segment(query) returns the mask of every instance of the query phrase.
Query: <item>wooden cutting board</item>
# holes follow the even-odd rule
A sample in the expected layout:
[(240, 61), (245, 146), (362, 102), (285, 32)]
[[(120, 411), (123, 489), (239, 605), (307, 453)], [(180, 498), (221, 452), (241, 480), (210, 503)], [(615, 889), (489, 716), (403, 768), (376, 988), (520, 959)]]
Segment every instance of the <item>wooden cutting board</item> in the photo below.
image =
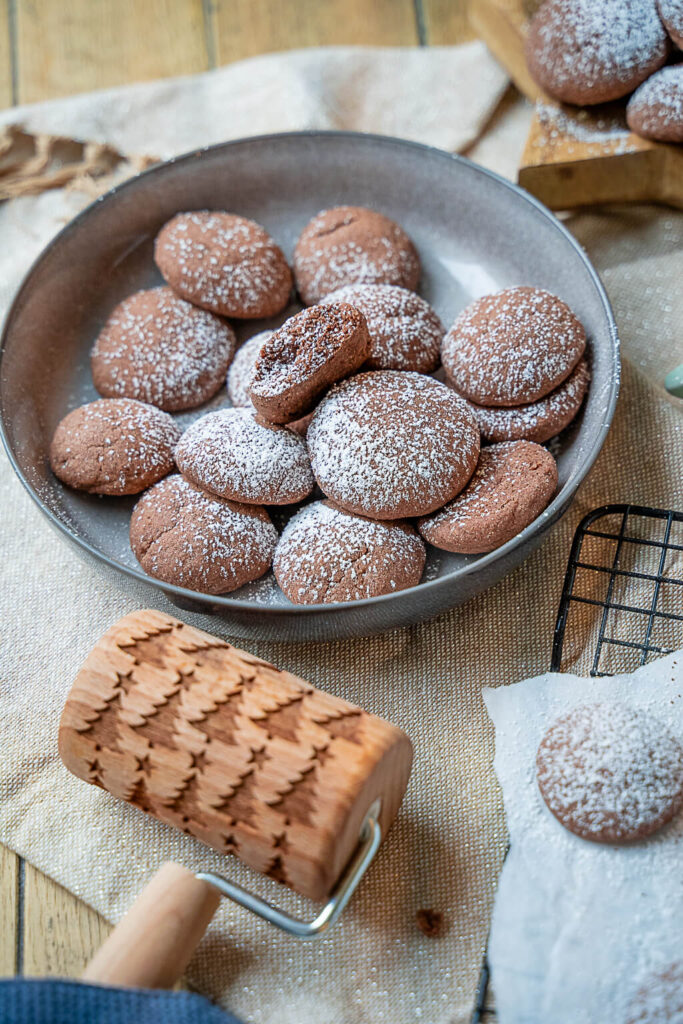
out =
[(683, 208), (683, 146), (656, 143), (639, 137), (628, 129), (625, 117), (625, 101), (593, 108), (578, 108), (560, 104), (545, 94), (533, 80), (527, 68), (524, 52), (524, 42), (529, 19), (539, 4), (538, 0), (470, 0), (470, 19), (473, 27), (508, 73), (519, 90), (537, 106), (518, 172), (518, 183), (552, 209), (567, 209), (596, 203), (630, 201), (656, 201)]

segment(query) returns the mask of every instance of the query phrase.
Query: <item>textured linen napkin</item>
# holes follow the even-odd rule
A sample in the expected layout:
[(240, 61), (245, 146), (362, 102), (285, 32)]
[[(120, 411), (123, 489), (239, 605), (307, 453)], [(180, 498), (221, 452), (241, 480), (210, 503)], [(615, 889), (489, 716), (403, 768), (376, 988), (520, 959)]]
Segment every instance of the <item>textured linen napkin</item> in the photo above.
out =
[(675, 965), (681, 971), (681, 919), (683, 915), (683, 883), (679, 874), (683, 847), (683, 813), (646, 841), (614, 846), (588, 842), (570, 833), (548, 812), (538, 790), (535, 771), (536, 750), (546, 730), (555, 719), (577, 705), (600, 703), (625, 706), (647, 713), (683, 743), (683, 657), (678, 653), (658, 660), (632, 673), (605, 679), (582, 679), (574, 675), (550, 673), (511, 687), (484, 690), (484, 700), (496, 730), (495, 772), (502, 787), (511, 846), (500, 878), (488, 947), (499, 1024), (593, 1024), (598, 1021), (672, 1021), (679, 1014), (667, 1015), (665, 987), (655, 979)]
[[(614, 300), (628, 356), (615, 423), (598, 462), (575, 503), (541, 550), (492, 590), (432, 622), (375, 638), (310, 645), (249, 644), (257, 653), (402, 726), (416, 744), (416, 764), (402, 811), (373, 868), (335, 930), (315, 944), (296, 943), (225, 901), (189, 971), (190, 981), (237, 1014), (258, 1024), (413, 1022), (461, 1024), (471, 1012), (497, 879), (507, 842), (501, 798), (492, 768), (493, 732), (482, 703), (481, 686), (515, 681), (545, 671), (570, 538), (580, 515), (609, 499), (681, 506), (681, 409), (657, 386), (663, 370), (681, 361), (679, 325), (683, 320), (683, 214), (642, 207), (585, 213), (568, 222), (596, 260)], [(297, 897), (69, 776), (58, 760), (55, 731), (69, 685), (90, 647), (117, 618), (142, 604), (129, 585), (116, 590), (57, 539), (19, 485), (3, 457), (0, 469), (5, 616), (0, 697), (0, 838), (113, 921), (118, 920), (155, 868), (169, 857), (194, 869), (212, 866), (296, 913), (312, 911)], [(0, 122), (107, 143), (129, 156), (165, 156), (241, 134), (306, 127), (345, 127), (401, 135), (453, 149), (465, 148), (488, 165), (513, 177), (530, 115), (523, 103), (497, 105), (507, 82), (480, 43), (452, 49), (328, 50), (263, 57), (198, 77), (114, 90), (3, 113)], [(48, 239), (87, 201), (79, 191), (59, 190), (13, 200), (0, 208), (0, 306), (5, 308), (23, 273)], [(444, 915), (443, 934), (428, 938), (415, 925), (419, 909), (436, 909)], [(186, 614), (188, 622), (229, 638), (224, 622)], [(158, 608), (174, 613), (160, 596)]]

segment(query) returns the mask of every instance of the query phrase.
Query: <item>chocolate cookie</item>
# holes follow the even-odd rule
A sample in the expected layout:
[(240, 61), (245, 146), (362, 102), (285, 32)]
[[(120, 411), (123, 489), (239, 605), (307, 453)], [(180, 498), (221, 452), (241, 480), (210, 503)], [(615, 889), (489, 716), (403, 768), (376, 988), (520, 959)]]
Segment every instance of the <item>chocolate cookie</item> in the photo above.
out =
[(445, 330), (438, 316), (427, 302), (415, 293), (394, 285), (360, 285), (348, 285), (326, 296), (323, 302), (347, 302), (359, 309), (366, 319), (370, 338), (370, 351), (364, 368), (408, 370), (429, 374), (438, 367), (440, 360), (440, 346)]
[(201, 405), (216, 393), (222, 385), (235, 349), (235, 336), (229, 325), (210, 313), (199, 309), (175, 295), (170, 288), (160, 287), (136, 293), (120, 303), (107, 320), (92, 349), (91, 366), (95, 388), (105, 397), (128, 397), (152, 404), (168, 411), (177, 411)]
[(133, 552), (147, 574), (171, 584), (207, 594), (228, 593), (262, 576), (270, 567), (278, 535), (264, 508), (232, 502), (210, 495), (194, 486), (176, 473), (158, 483), (144, 494), (133, 510), (130, 527), (130, 541)]
[(420, 264), (417, 252), (411, 240), (399, 225), (384, 215), (363, 207), (341, 206), (318, 213), (303, 230), (294, 251), (294, 269), (296, 285), (303, 302), (307, 305), (317, 303), (326, 295), (348, 284), (391, 284), (414, 290), (417, 286), (420, 275)]
[(303, 500), (313, 491), (314, 481), (305, 441), (287, 427), (274, 426), (262, 420), (249, 409), (235, 408), (212, 412), (198, 419), (186, 430), (176, 448), (175, 456), (178, 467), (185, 477), (198, 486), (221, 497), (245, 503), (273, 505), (284, 505)]
[(526, 40), (526, 56), (529, 69), (536, 82), (551, 95), (564, 102), (579, 105), (597, 104), (617, 99), (628, 94), (665, 63), (670, 49), (669, 41), (656, 9), (655, 0), (546, 0), (531, 20)]
[(445, 504), (465, 486), (475, 468), (479, 452), (479, 430), (465, 403), (444, 385), (429, 377), (412, 372), (376, 371), (360, 374), (335, 386), (318, 406), (308, 430), (307, 439), (314, 475), (325, 495), (347, 511), (382, 520), (423, 515)]
[(256, 361), (250, 389), (250, 397), (255, 408), (270, 422), (283, 423), (297, 419), (311, 410), (320, 394), (331, 384), (351, 374), (365, 362), (369, 348), (369, 337), (365, 318), (354, 306), (338, 302), (306, 309), (286, 321), (264, 344)]
[(468, 402), (469, 407), (478, 423), (483, 438), (489, 442), (524, 440), (542, 443), (557, 435), (574, 419), (581, 406), (590, 382), (590, 373), (586, 359), (582, 358), (567, 379), (547, 396), (534, 403), (512, 407), (485, 407)]
[(424, 545), (412, 527), (403, 522), (376, 522), (338, 509), (327, 501), (319, 501), (304, 507), (286, 526), (276, 549), (273, 566), (277, 581), (286, 596), (295, 604), (314, 604), (360, 600), (398, 591), (419, 584), (422, 574), (426, 556)]
[(683, 746), (650, 714), (623, 704), (596, 703), (577, 706), (556, 720), (547, 731), (538, 749), (536, 764), (540, 792), (549, 809), (567, 829), (585, 839), (603, 843), (616, 843), (640, 840), (656, 831), (672, 818), (683, 805)]
[(69, 486), (90, 493), (110, 495), (127, 495), (142, 491), (170, 472), (174, 465), (173, 449), (181, 434), (172, 417), (153, 406), (130, 399), (101, 399), (76, 408), (59, 422), (50, 445), (50, 465), (56, 476)]
[(484, 406), (518, 406), (537, 401), (559, 386), (570, 374), (585, 350), (586, 338), (582, 324), (562, 300), (542, 289), (529, 287), (514, 287), (475, 300), (457, 318), (442, 342), (441, 357), (448, 380), (459, 393), (474, 403)]
[(678, 48), (683, 49), (683, 0), (657, 0), (657, 6), (660, 17), (668, 34)]
[(432, 515), (419, 521), (418, 528), (423, 537), (435, 547), (462, 554), (477, 554), (494, 550), (513, 538), (538, 517), (550, 501), (557, 487), (557, 468), (553, 456), (541, 446), (529, 441), (512, 441), (481, 449), (478, 465), (468, 485), (456, 498)]
[(283, 253), (263, 227), (251, 220), (230, 213), (207, 211), (196, 211), (178, 214), (163, 227), (155, 241), (155, 260), (164, 278), (179, 295), (196, 305), (221, 315), (242, 319), (250, 319), (274, 316), (287, 306), (292, 288), (292, 275)]
[(229, 368), (227, 379), (227, 392), (234, 407), (253, 407), (249, 393), (256, 361), (262, 346), (272, 335), (273, 331), (264, 331), (252, 337), (239, 347)]
[(627, 122), (631, 130), (642, 137), (662, 142), (683, 143), (683, 65), (679, 64), (664, 68), (653, 75), (637, 89), (627, 104)]

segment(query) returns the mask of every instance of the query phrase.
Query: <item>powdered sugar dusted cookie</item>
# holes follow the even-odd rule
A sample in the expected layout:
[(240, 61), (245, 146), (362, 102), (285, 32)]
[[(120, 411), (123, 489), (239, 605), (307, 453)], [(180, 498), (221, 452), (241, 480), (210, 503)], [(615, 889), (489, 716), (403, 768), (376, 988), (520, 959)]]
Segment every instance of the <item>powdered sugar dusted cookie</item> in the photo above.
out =
[(683, 143), (683, 65), (679, 64), (664, 68), (645, 81), (632, 96), (627, 106), (627, 122), (632, 131), (643, 137), (663, 142), (676, 143)]
[(230, 326), (209, 312), (199, 309), (175, 295), (171, 288), (162, 287), (138, 292), (121, 302), (110, 315), (96, 341), (91, 354), (91, 366), (95, 387), (103, 397), (128, 397), (152, 404), (168, 411), (177, 411), (201, 405), (216, 393), (222, 385), (235, 349), (235, 336)]
[(130, 528), (130, 539), (132, 550), (146, 573), (165, 582), (203, 593), (218, 594), (230, 592), (263, 575), (270, 567), (278, 535), (264, 508), (232, 502), (210, 495), (194, 486), (176, 473), (158, 483), (144, 494), (133, 510)]
[(124, 495), (138, 493), (168, 474), (174, 466), (173, 450), (181, 432), (171, 416), (157, 408), (131, 399), (100, 399), (75, 409), (59, 422), (50, 446), (50, 463), (54, 474), (71, 487), (91, 493), (110, 495)]
[(538, 749), (536, 764), (539, 789), (547, 806), (566, 828), (585, 839), (605, 843), (617, 843), (643, 839), (667, 823), (683, 804), (683, 748), (656, 718), (645, 712), (620, 703), (596, 703), (576, 707), (556, 720), (547, 731)]
[(227, 381), (228, 395), (234, 407), (253, 407), (249, 393), (255, 365), (262, 346), (272, 335), (273, 331), (264, 331), (247, 340), (242, 346), (238, 348), (228, 372)]
[(287, 597), (296, 604), (312, 604), (359, 600), (398, 591), (419, 584), (426, 558), (424, 545), (412, 527), (402, 522), (377, 522), (340, 510), (326, 500), (307, 505), (287, 524), (276, 549), (273, 566), (278, 583)]
[(343, 509), (376, 519), (395, 519), (425, 514), (444, 504), (464, 487), (474, 470), (479, 452), (479, 430), (465, 403), (444, 385), (429, 377), (412, 372), (378, 371), (360, 374), (335, 386), (318, 406), (308, 430), (307, 439), (314, 474), (323, 492)]
[(657, 5), (660, 17), (669, 35), (673, 41), (679, 48), (683, 49), (683, 0), (657, 0)]
[(183, 475), (199, 487), (225, 498), (246, 503), (273, 505), (291, 504), (304, 499), (313, 491), (314, 481), (305, 441), (289, 428), (276, 426), (263, 421), (250, 410), (234, 408), (216, 411), (199, 418), (186, 430), (176, 448), (176, 462)]
[(251, 220), (230, 213), (214, 211), (196, 211), (178, 214), (163, 227), (155, 241), (155, 260), (163, 276), (179, 295), (196, 305), (221, 315), (242, 319), (269, 317), (278, 313), (287, 305), (292, 287), (292, 275), (283, 253), (263, 227)]
[(420, 264), (416, 249), (408, 236), (397, 223), (382, 214), (363, 207), (341, 206), (318, 213), (304, 229), (297, 243), (294, 254), (294, 269), (297, 289), (304, 303), (310, 305), (320, 301), (324, 296), (348, 284), (394, 284), (413, 290), (417, 287), (420, 275)]
[(365, 365), (367, 369), (394, 369), (430, 373), (438, 367), (440, 360), (440, 346), (445, 330), (438, 316), (427, 302), (415, 293), (399, 286), (382, 284), (378, 285), (357, 284), (347, 286), (332, 293), (322, 301), (345, 301), (359, 309), (366, 319), (370, 336), (369, 355)]
[(490, 442), (497, 442), (526, 439), (540, 444), (555, 436), (568, 426), (578, 412), (589, 387), (590, 375), (586, 359), (582, 358), (567, 379), (548, 395), (534, 403), (512, 407), (485, 407), (472, 403), (468, 404), (479, 426), (483, 438)]
[(670, 44), (656, 8), (655, 0), (545, 0), (530, 22), (526, 42), (526, 56), (529, 69), (536, 82), (551, 95), (566, 103), (585, 105), (607, 102), (626, 95), (664, 64), (668, 55)]
[(364, 363), (369, 349), (369, 337), (365, 318), (356, 308), (346, 303), (337, 302), (309, 308), (288, 319), (262, 346), (255, 365), (250, 390), (251, 401), (258, 411), (271, 422), (284, 423), (297, 419), (311, 410), (318, 396), (331, 384), (349, 375)]
[(457, 318), (443, 340), (441, 352), (442, 362), (449, 381), (458, 392), (474, 403), (485, 406), (512, 406), (528, 404), (544, 397), (567, 378), (583, 354), (586, 343), (585, 331), (579, 320), (561, 299), (542, 289), (522, 286), (510, 288), (475, 300)]
[(537, 518), (550, 501), (557, 487), (557, 468), (553, 456), (538, 444), (526, 441), (513, 441), (482, 448), (476, 470), (468, 485), (455, 499), (433, 514), (419, 521), (418, 528), (425, 539), (438, 548), (464, 554), (482, 553), (493, 550), (514, 537)]

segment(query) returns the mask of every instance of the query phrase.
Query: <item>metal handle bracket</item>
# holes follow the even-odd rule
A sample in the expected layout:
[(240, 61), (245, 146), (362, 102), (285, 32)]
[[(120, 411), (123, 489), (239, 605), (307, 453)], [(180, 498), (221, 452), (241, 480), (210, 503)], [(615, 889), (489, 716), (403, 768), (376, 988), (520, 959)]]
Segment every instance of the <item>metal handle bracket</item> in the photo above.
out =
[(292, 916), (239, 885), (213, 872), (199, 872), (195, 877), (214, 886), (223, 895), (285, 932), (299, 939), (308, 940), (316, 938), (335, 923), (347, 905), (373, 859), (381, 843), (381, 830), (378, 819), (381, 802), (377, 799), (370, 808), (361, 827), (358, 846), (340, 879), (322, 910), (312, 921), (305, 921)]

